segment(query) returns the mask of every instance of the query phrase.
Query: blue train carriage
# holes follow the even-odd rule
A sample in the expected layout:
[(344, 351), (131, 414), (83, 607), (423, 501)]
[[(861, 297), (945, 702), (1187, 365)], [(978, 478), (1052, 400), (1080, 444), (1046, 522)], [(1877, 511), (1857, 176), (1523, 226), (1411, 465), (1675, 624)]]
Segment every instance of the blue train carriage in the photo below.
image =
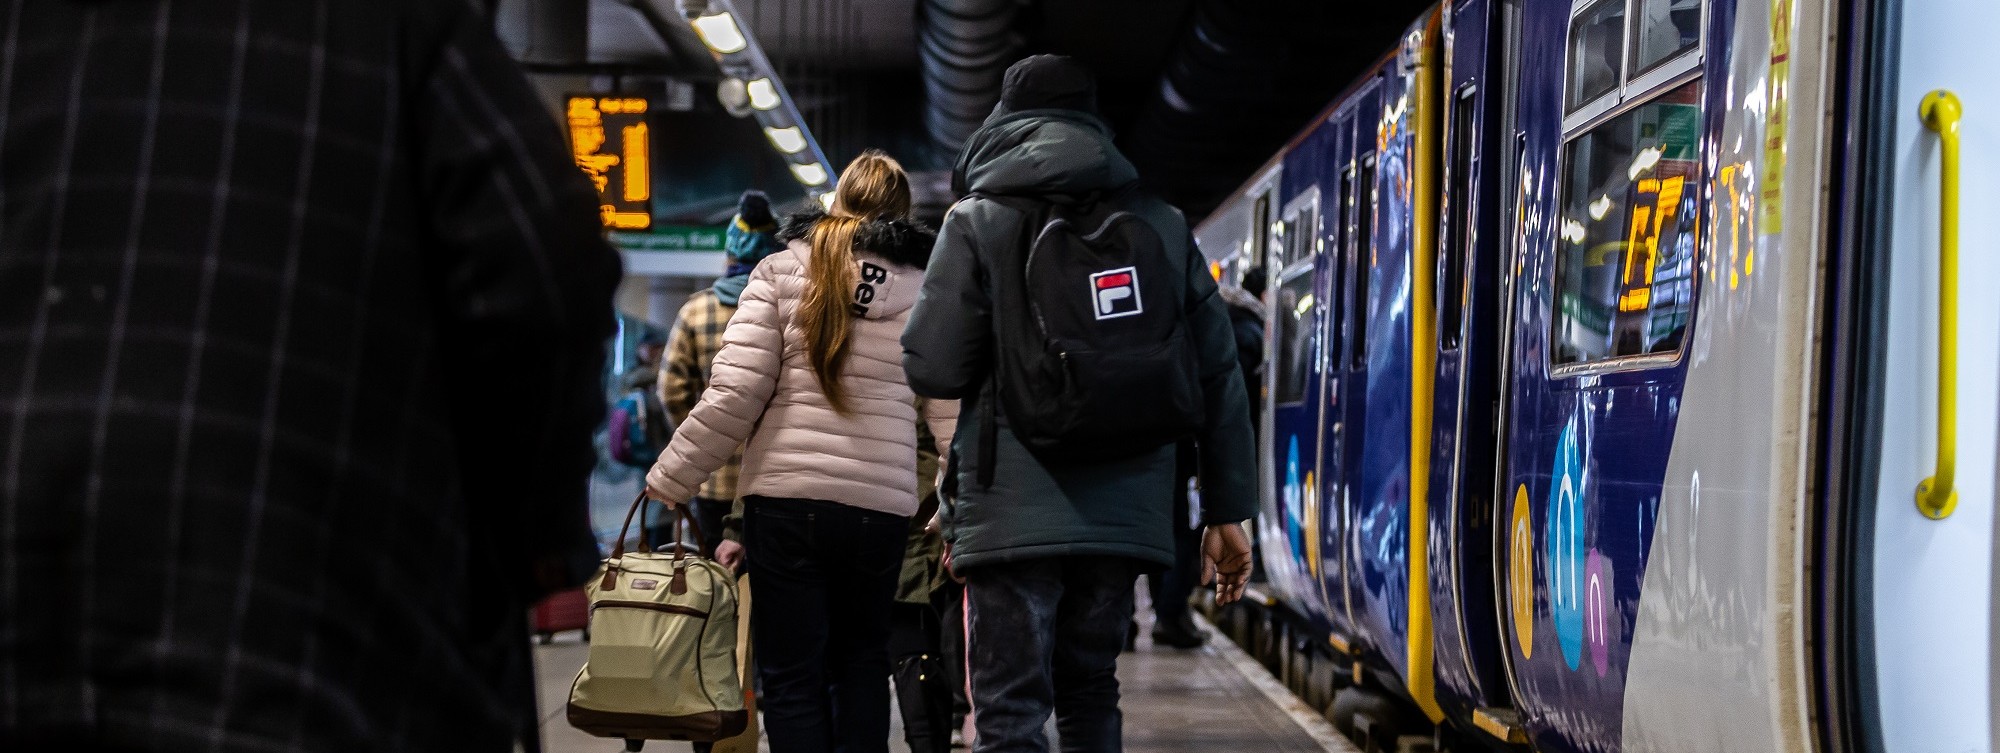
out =
[(1959, 159), (1990, 160), (1991, 130), (1955, 119), (1963, 108), (1929, 89), (1991, 92), (1978, 51), (1995, 30), (1995, 8), (1945, 0), (1464, 0), (1420, 18), (1389, 60), (1364, 75), (1200, 231), (1205, 246), (1232, 248), (1274, 270), (1266, 410), (1264, 562), (1278, 596), (1369, 668), (1366, 684), (1396, 693), (1464, 739), (1553, 751), (1992, 750), (1993, 491), (1996, 300), (1957, 297), (1963, 279), (1991, 279), (1995, 255), (1957, 255), (1956, 237), (1991, 245), (1994, 216), (1957, 217)]
[(1428, 582), (1425, 546), (1424, 506), (1430, 431), (1415, 422), (1428, 419), (1429, 351), (1413, 344), (1432, 337), (1429, 302), (1435, 231), (1438, 130), (1433, 123), (1439, 75), (1439, 15), (1430, 12), (1411, 26), (1401, 44), (1353, 85), (1195, 232), (1204, 248), (1242, 254), (1237, 269), (1261, 264), (1271, 273), (1262, 449), (1263, 511), (1258, 527), (1264, 568), (1278, 600), (1325, 631), (1330, 649), (1367, 667), (1375, 681), (1430, 704), (1430, 646), (1426, 621), (1431, 590), (1408, 585)]

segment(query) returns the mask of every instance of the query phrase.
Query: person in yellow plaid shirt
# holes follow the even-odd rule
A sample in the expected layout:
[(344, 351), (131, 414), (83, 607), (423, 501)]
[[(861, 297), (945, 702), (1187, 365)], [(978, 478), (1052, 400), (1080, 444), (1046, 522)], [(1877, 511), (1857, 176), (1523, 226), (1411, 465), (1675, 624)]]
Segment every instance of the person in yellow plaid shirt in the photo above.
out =
[[(712, 287), (693, 294), (681, 308), (669, 341), (665, 363), (658, 387), (661, 402), (677, 426), (685, 420), (708, 386), (711, 366), (722, 345), (723, 335), (755, 264), (784, 247), (776, 238), (777, 223), (764, 192), (746, 191), (739, 200), (738, 211), (726, 232), (726, 252), (730, 266)], [(701, 487), (691, 506), (702, 533), (704, 554), (733, 569), (741, 565), (742, 551), (739, 541), (741, 512), (737, 491), (742, 455), (741, 449)]]

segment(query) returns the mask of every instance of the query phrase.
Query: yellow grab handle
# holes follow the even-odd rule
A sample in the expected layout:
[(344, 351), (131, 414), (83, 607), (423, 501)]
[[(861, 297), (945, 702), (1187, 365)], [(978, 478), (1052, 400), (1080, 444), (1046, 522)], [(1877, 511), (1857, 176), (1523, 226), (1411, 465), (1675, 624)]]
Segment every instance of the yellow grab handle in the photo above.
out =
[(1958, 126), (1962, 113), (1962, 103), (1952, 92), (1940, 89), (1928, 93), (1920, 103), (1919, 114), (1925, 126), (1939, 135), (1941, 146), (1939, 329), (1937, 456), (1935, 473), (1918, 484), (1915, 494), (1917, 508), (1928, 518), (1942, 519), (1952, 514), (1959, 498), (1955, 488), (1958, 291), (1959, 191), (1960, 144)]

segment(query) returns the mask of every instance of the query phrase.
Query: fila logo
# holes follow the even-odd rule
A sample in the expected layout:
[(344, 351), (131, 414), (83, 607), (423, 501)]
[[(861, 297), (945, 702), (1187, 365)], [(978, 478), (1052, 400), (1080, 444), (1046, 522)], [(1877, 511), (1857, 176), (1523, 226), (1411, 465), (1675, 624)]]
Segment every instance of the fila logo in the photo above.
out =
[(1136, 267), (1126, 267), (1091, 274), (1091, 288), (1093, 296), (1095, 319), (1102, 320), (1141, 314), (1144, 308), (1138, 293)]

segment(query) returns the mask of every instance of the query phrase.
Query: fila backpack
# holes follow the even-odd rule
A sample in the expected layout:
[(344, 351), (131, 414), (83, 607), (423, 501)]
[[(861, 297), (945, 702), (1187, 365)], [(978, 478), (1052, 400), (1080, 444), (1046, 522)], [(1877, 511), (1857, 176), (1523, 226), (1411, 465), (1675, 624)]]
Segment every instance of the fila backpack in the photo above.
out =
[(1024, 244), (994, 253), (995, 369), (987, 400), (979, 470), (982, 484), (991, 484), (996, 404), (1019, 440), (1045, 462), (1106, 460), (1135, 456), (1191, 437), (1203, 422), (1204, 410), (1195, 349), (1187, 329), (1187, 259), (1171, 259), (1160, 235), (1144, 218), (1129, 210), (1137, 193), (1131, 191), (1081, 204), (1035, 202), (1012, 197), (984, 197), (1024, 213)]

